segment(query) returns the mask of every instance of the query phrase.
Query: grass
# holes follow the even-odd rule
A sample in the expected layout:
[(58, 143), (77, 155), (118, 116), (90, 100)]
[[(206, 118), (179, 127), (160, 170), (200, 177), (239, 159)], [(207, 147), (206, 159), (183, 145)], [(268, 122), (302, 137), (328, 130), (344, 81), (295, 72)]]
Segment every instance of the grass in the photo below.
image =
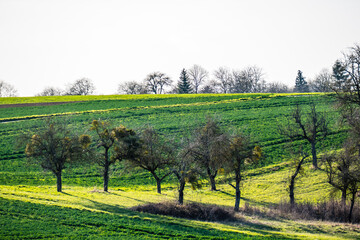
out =
[[(214, 222), (203, 222), (135, 212), (128, 209), (137, 205), (167, 201), (172, 201), (176, 199), (176, 187), (170, 183), (163, 187), (163, 194), (156, 194), (155, 186), (123, 187), (110, 188), (110, 193), (105, 193), (95, 187), (69, 186), (65, 185), (63, 194), (56, 192), (55, 185), (31, 186), (26, 185), (8, 186), (4, 185), (0, 186), (0, 220), (2, 224), (0, 235), (2, 239), (18, 237), (23, 238), (95, 238), (118, 238), (126, 236), (131, 239), (142, 238), (168, 238), (231, 239), (274, 239), (354, 239), (360, 237), (360, 231), (357, 225), (352, 225), (314, 221), (296, 221), (284, 218), (276, 218), (264, 215), (249, 215), (245, 213), (238, 213), (236, 221)], [(289, 169), (285, 167), (273, 172), (266, 167), (263, 174), (254, 175), (245, 182), (242, 194), (242, 207), (246, 202), (256, 206), (266, 206), (283, 200), (287, 197), (282, 180), (286, 177)], [(225, 184), (219, 185), (220, 191), (212, 192), (206, 188), (194, 191), (187, 187), (185, 193), (185, 202), (193, 201), (212, 204), (216, 203), (229, 208), (233, 206), (234, 200), (234, 191)], [(310, 199), (314, 201), (322, 200), (325, 196), (319, 196), (318, 192), (326, 192), (325, 182), (320, 171), (316, 174), (307, 166), (310, 175), (302, 180), (297, 189), (296, 196), (297, 200), (302, 201)], [(318, 178), (322, 179), (322, 183), (311, 187), (307, 187), (311, 182), (320, 180)], [(279, 165), (272, 165), (270, 169), (279, 167)], [(263, 181), (265, 179), (274, 181)]]
[[(101, 192), (102, 180), (100, 172), (95, 166), (66, 169), (63, 175), (64, 193), (56, 193), (55, 178), (50, 172), (44, 173), (39, 166), (28, 165), (24, 156), (23, 149), (14, 147), (19, 134), (25, 130), (35, 131), (42, 125), (41, 118), (48, 116), (67, 116), (75, 131), (87, 132), (93, 119), (107, 119), (137, 130), (149, 123), (162, 134), (178, 140), (183, 136), (187, 136), (204, 121), (206, 115), (214, 115), (218, 117), (223, 127), (230, 131), (238, 128), (251, 135), (252, 139), (263, 148), (265, 156), (260, 167), (249, 171), (243, 185), (241, 205), (248, 204), (255, 207), (265, 208), (288, 199), (287, 182), (291, 169), (286, 151), (286, 140), (277, 131), (277, 125), (283, 124), (293, 108), (297, 104), (305, 105), (315, 100), (319, 110), (328, 113), (332, 130), (327, 140), (317, 146), (322, 151), (338, 147), (345, 137), (345, 129), (337, 126), (336, 120), (337, 114), (332, 105), (334, 100), (326, 94), (190, 94), (187, 95), (124, 95), (102, 96), (74, 96), (19, 98), (0, 98), (0, 104), (36, 103), (43, 102), (71, 102), (66, 104), (56, 105), (0, 108), (0, 239), (53, 238), (61, 239), (74, 238), (114, 238), (145, 239), (149, 238), (182, 239), (186, 238), (205, 239), (349, 239), (360, 238), (358, 225), (352, 225), (313, 221), (298, 221), (259, 214), (251, 215), (244, 213), (237, 214), (237, 221), (213, 222), (202, 222), (135, 212), (129, 209), (140, 204), (173, 201), (177, 198), (177, 187), (175, 178), (168, 178), (162, 186), (162, 195), (156, 194), (156, 184), (150, 174), (142, 171), (131, 173), (114, 171), (109, 184), (110, 193)], [(305, 167), (305, 174), (296, 182), (295, 197), (297, 201), (304, 201), (316, 202), (328, 199), (330, 191), (324, 172), (312, 170), (309, 162)], [(204, 178), (205, 188), (194, 191), (187, 187), (185, 193), (185, 202), (192, 201), (207, 204), (217, 204), (226, 208), (233, 208), (235, 191), (222, 180), (225, 176), (218, 176), (218, 191), (214, 192), (209, 191)], [(298, 141), (295, 145), (309, 147), (302, 141)], [(114, 166), (117, 170), (123, 168), (122, 164)]]

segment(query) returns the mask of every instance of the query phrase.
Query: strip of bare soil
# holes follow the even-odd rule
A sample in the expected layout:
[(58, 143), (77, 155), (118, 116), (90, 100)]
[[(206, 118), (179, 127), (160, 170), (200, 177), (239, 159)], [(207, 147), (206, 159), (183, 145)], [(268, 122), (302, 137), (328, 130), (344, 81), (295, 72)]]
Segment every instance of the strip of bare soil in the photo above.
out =
[(0, 105), (0, 108), (4, 108), (21, 107), (25, 107), (42, 106), (47, 106), (54, 105), (67, 104), (71, 103), (84, 102), (82, 101), (67, 101), (65, 102), (50, 102), (32, 103), (14, 104), (4, 104)]

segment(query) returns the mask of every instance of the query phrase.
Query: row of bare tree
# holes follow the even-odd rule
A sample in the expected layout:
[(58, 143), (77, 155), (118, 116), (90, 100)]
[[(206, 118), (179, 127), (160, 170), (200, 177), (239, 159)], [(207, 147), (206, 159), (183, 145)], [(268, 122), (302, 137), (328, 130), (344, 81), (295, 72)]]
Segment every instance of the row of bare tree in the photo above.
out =
[(195, 130), (191, 139), (183, 139), (182, 143), (176, 143), (164, 137), (151, 127), (144, 128), (139, 134), (121, 125), (114, 128), (108, 121), (93, 120), (89, 129), (95, 134), (89, 135), (83, 134), (75, 135), (66, 122), (60, 122), (53, 119), (46, 119), (43, 128), (35, 133), (25, 134), (22, 138), (26, 144), (25, 152), (30, 162), (40, 165), (43, 169), (51, 171), (57, 177), (57, 191), (62, 192), (62, 171), (73, 163), (97, 163), (101, 168), (103, 179), (103, 190), (107, 192), (109, 184), (109, 175), (112, 165), (118, 162), (124, 162), (128, 167), (144, 169), (152, 174), (157, 184), (157, 192), (161, 194), (161, 183), (167, 177), (173, 174), (178, 180), (178, 191), (179, 195), (178, 202), (182, 205), (184, 197), (184, 191), (186, 183), (190, 183), (193, 188), (200, 188), (202, 176), (208, 178), (211, 184), (211, 190), (216, 191), (216, 178), (219, 172), (227, 173), (229, 184), (234, 187), (236, 194), (235, 210), (239, 210), (240, 196), (240, 184), (243, 179), (243, 172), (248, 166), (257, 162), (261, 156), (261, 149), (252, 145), (247, 137), (240, 133), (227, 134), (213, 118), (208, 118), (205, 125)]
[[(120, 84), (118, 88), (118, 94), (144, 94), (151, 93), (155, 94), (170, 93), (255, 93), (279, 93), (300, 92), (331, 92), (331, 85), (333, 77), (329, 70), (324, 69), (312, 80), (310, 80), (308, 84), (305, 80), (306, 87), (304, 91), (300, 91), (296, 87), (293, 89), (284, 84), (279, 82), (271, 83), (267, 83), (264, 78), (264, 74), (262, 69), (256, 66), (252, 66), (239, 70), (231, 70), (225, 67), (221, 67), (216, 70), (211, 77), (208, 71), (199, 65), (195, 65), (187, 70), (183, 69), (177, 84), (173, 84), (173, 80), (164, 73), (158, 72), (154, 72), (148, 75), (142, 82), (130, 81)], [(184, 70), (188, 77), (187, 79), (189, 87), (186, 92), (179, 88), (179, 83), (183, 81)]]

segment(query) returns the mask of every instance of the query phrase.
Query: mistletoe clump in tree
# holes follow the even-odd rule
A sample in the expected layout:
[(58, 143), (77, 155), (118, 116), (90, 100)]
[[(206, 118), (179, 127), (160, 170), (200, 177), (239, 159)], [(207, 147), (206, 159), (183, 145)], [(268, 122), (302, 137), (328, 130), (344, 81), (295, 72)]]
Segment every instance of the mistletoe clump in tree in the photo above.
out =
[(136, 157), (136, 152), (139, 147), (138, 139), (135, 133), (132, 129), (128, 129), (121, 125), (118, 127), (111, 127), (109, 122), (105, 121), (93, 120), (90, 130), (95, 131), (97, 140), (96, 138), (97, 147), (103, 149), (103, 153), (97, 158), (96, 157), (96, 161), (103, 169), (104, 192), (108, 191), (109, 176), (110, 168), (116, 161), (121, 161), (125, 159), (132, 159)]

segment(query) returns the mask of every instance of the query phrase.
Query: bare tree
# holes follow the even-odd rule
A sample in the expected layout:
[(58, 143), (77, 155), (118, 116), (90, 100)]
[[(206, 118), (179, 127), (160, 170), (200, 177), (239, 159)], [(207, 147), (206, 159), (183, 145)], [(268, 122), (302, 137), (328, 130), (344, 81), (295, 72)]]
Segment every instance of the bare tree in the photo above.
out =
[[(349, 223), (352, 218), (352, 213), (357, 193), (359, 192), (360, 188), (360, 160), (359, 151), (357, 146), (358, 142), (350, 138), (345, 144), (344, 149), (337, 153), (328, 154), (324, 157), (326, 165), (326, 171), (328, 178), (328, 182), (337, 190), (341, 191), (341, 196), (343, 207), (346, 210), (346, 204), (347, 194), (351, 193), (351, 204), (349, 213), (348, 217)], [(346, 216), (343, 217), (346, 218)]]
[(95, 88), (95, 87), (91, 80), (87, 78), (83, 78), (77, 80), (73, 83), (69, 85), (67, 92), (66, 90), (66, 95), (90, 95), (94, 92)]
[(228, 93), (230, 90), (232, 80), (232, 76), (230, 70), (226, 68), (222, 67), (219, 68), (219, 69), (214, 72), (214, 76), (217, 83), (223, 93)]
[(25, 152), (30, 162), (40, 165), (45, 170), (51, 171), (56, 176), (57, 182), (57, 191), (62, 192), (62, 171), (70, 165), (78, 161), (82, 161), (89, 158), (89, 151), (88, 151), (91, 140), (90, 136), (86, 135), (82, 135), (78, 136), (73, 133), (66, 122), (60, 122), (50, 118), (45, 120), (42, 129), (35, 133), (30, 133), (24, 137), (26, 144)]
[(183, 140), (185, 146), (182, 149), (179, 153), (177, 158), (173, 165), (172, 171), (178, 180), (178, 204), (182, 205), (184, 200), (184, 192), (186, 184), (186, 183), (190, 183), (192, 188), (192, 189), (196, 189), (201, 188), (201, 183), (198, 178), (199, 173), (194, 165), (193, 160), (189, 155), (189, 144), (190, 144), (188, 140)]
[[(235, 189), (235, 200), (234, 211), (239, 211), (241, 192), (241, 183), (244, 179), (244, 171), (250, 166), (257, 163), (260, 158), (261, 158), (262, 154), (261, 148), (257, 146), (254, 149), (251, 144), (248, 137), (240, 133), (236, 133), (231, 139), (227, 153), (225, 156), (227, 160), (224, 163), (225, 172), (232, 175), (232, 177), (228, 179), (229, 185)], [(233, 181), (236, 181), (234, 186)]]
[(295, 203), (295, 197), (294, 193), (295, 185), (295, 181), (299, 174), (300, 173), (301, 173), (303, 169), (302, 166), (305, 162), (305, 161), (308, 157), (308, 155), (307, 154), (303, 154), (301, 157), (301, 159), (295, 158), (294, 161), (293, 166), (295, 170), (294, 173), (292, 173), (290, 177), (289, 190), (290, 203), (291, 207), (294, 207)]
[(145, 86), (135, 81), (130, 81), (119, 85), (118, 89), (118, 93), (123, 94), (121, 93), (130, 94), (147, 94), (147, 90)]
[(288, 120), (288, 124), (285, 126), (280, 126), (279, 129), (280, 133), (290, 138), (291, 140), (302, 139), (306, 140), (307, 142), (311, 144), (312, 158), (313, 167), (318, 168), (316, 146), (319, 141), (323, 139), (327, 136), (329, 131), (328, 126), (328, 122), (326, 118), (324, 113), (321, 113), (316, 110), (316, 106), (313, 102), (310, 105), (310, 113), (304, 113), (301, 107), (297, 104)]
[(333, 67), (333, 76), (335, 81), (332, 87), (335, 92), (337, 97), (342, 104), (355, 104), (360, 106), (360, 45), (355, 44), (355, 46), (350, 48), (349, 52), (343, 54), (343, 58), (336, 61)]
[(248, 82), (249, 80), (252, 84), (252, 87), (251, 92), (256, 93), (264, 92), (266, 84), (265, 83), (263, 70), (260, 68), (256, 66), (252, 66), (248, 67), (243, 70), (244, 72), (245, 78), (249, 79)]
[(62, 95), (62, 90), (58, 89), (59, 88), (50, 87), (46, 87), (43, 91), (36, 95), (39, 96), (58, 96)]
[(234, 93), (250, 93), (252, 90), (253, 85), (252, 80), (252, 79), (247, 76), (245, 71), (235, 71), (235, 69), (232, 73), (232, 78), (233, 80), (231, 86), (231, 92)]
[(332, 74), (327, 69), (323, 69), (320, 73), (315, 76), (314, 80), (309, 81), (309, 83), (310, 91), (315, 92), (330, 92), (332, 91), (331, 87), (332, 81)]
[(261, 68), (260, 68), (256, 66), (250, 66), (240, 71), (233, 71), (232, 74), (231, 88), (231, 92), (238, 93), (250, 93), (265, 92), (266, 86), (266, 85), (265, 81), (263, 77), (264, 75)]
[(218, 93), (218, 86), (219, 86), (217, 82), (214, 80), (210, 80), (209, 82), (205, 83), (205, 84), (200, 91), (200, 93)]
[(151, 127), (145, 128), (140, 135), (140, 144), (141, 146), (138, 151), (135, 158), (128, 159), (132, 166), (139, 167), (150, 172), (156, 180), (157, 186), (157, 192), (161, 195), (161, 182), (168, 176), (172, 173), (171, 168), (169, 168), (173, 165), (175, 158), (175, 151), (173, 146), (169, 144), (169, 142), (164, 139)]
[(165, 89), (164, 88), (171, 85), (172, 81), (166, 74), (159, 72), (154, 72), (147, 75), (147, 76), (144, 81), (145, 85), (149, 90), (151, 92), (155, 94), (160, 94), (164, 93)]
[(223, 163), (229, 142), (229, 140), (227, 136), (220, 127), (218, 122), (212, 118), (208, 117), (205, 125), (194, 132), (194, 139), (191, 143), (188, 150), (188, 154), (193, 160), (196, 165), (205, 172), (209, 179), (212, 191), (216, 191), (216, 184), (215, 179), (219, 170)]
[(271, 93), (286, 93), (290, 92), (289, 87), (285, 84), (279, 82), (276, 82), (272, 83), (268, 83), (266, 88), (266, 92)]
[(205, 69), (198, 65), (193, 65), (188, 71), (189, 77), (190, 75), (191, 84), (195, 93), (199, 93), (200, 88), (201, 84), (202, 86), (206, 80), (208, 76), (208, 72)]
[(0, 80), (0, 97), (13, 97), (17, 96), (17, 90), (11, 85), (4, 81)]

